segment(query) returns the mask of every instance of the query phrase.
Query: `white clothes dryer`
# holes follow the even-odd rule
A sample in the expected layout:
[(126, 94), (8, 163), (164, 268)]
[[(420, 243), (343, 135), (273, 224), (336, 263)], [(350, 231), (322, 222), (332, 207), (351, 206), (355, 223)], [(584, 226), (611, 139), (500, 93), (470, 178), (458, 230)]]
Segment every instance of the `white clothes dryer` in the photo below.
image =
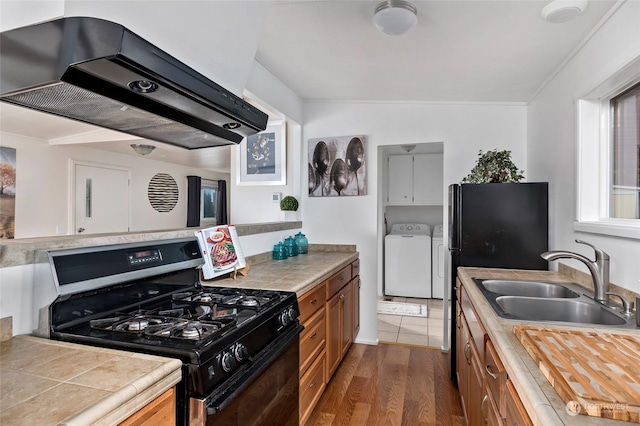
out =
[(435, 225), (432, 238), (432, 297), (434, 298), (443, 299), (445, 291), (444, 284), (445, 271), (444, 268), (444, 253), (445, 255), (443, 239), (443, 224)]
[(385, 274), (384, 291), (385, 295), (402, 297), (425, 298), (431, 298), (431, 237), (430, 227), (425, 224), (394, 224), (390, 232), (385, 238)]

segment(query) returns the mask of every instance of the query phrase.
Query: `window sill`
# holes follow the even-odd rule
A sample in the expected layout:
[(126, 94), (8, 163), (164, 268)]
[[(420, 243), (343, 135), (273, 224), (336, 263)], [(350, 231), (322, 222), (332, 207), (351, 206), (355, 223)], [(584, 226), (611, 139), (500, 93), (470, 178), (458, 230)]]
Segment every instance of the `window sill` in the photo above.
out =
[(606, 235), (616, 237), (640, 240), (640, 224), (626, 224), (602, 222), (581, 222), (575, 221), (573, 227), (575, 231), (589, 233)]

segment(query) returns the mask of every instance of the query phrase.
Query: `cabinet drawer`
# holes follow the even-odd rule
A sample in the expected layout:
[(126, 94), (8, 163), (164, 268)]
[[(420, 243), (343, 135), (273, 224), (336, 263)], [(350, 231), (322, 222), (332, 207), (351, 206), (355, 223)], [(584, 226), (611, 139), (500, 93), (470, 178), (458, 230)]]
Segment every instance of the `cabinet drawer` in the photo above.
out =
[(348, 265), (335, 274), (328, 280), (328, 284), (326, 298), (329, 299), (341, 289), (345, 285), (351, 280), (351, 265)]
[(360, 262), (358, 258), (357, 260), (353, 261), (351, 265), (352, 269), (351, 274), (351, 278), (354, 278), (359, 275), (360, 266)]
[(484, 364), (484, 352), (486, 333), (483, 326), (480, 322), (470, 301), (468, 294), (463, 285), (460, 294), (460, 304), (468, 326), (470, 335), (474, 348), (480, 357), (479, 361)]
[(305, 329), (300, 336), (300, 374), (303, 375), (320, 352), (325, 349), (326, 335), (326, 319), (325, 310), (323, 309), (319, 311), (304, 325)]
[(487, 339), (486, 350), (486, 359), (484, 367), (485, 379), (489, 393), (491, 394), (500, 413), (504, 413), (504, 404), (502, 392), (506, 381), (506, 372), (502, 363), (499, 358), (491, 341)]
[(307, 372), (300, 380), (300, 424), (304, 425), (308, 419), (316, 404), (321, 396), (326, 384), (325, 355), (324, 350), (315, 360)]
[(326, 282), (324, 282), (313, 289), (299, 298), (298, 301), (300, 313), (300, 318), (299, 316), (300, 323), (304, 325), (305, 323), (319, 308), (324, 307), (326, 300)]

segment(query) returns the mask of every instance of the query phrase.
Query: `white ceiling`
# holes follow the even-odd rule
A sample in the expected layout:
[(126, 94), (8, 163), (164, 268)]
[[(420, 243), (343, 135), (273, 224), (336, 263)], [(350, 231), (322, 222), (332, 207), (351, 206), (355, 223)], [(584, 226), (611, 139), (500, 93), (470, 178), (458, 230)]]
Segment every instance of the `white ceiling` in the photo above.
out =
[[(387, 36), (379, 33), (372, 24), (373, 11), (378, 1), (362, 0), (338, 1), (286, 0), (273, 2), (266, 19), (256, 55), (258, 61), (304, 100), (406, 101), (427, 102), (495, 102), (526, 103), (576, 49), (616, 2), (612, 0), (591, 0), (581, 17), (564, 24), (549, 24), (539, 14), (548, 1), (521, 0), (413, 1), (418, 10), (418, 25), (402, 36)], [(101, 141), (80, 144), (137, 156), (128, 145), (142, 142), (130, 136), (1, 103), (0, 108), (0, 127), (3, 131), (51, 141), (55, 143), (71, 143), (83, 138)], [(190, 151), (151, 141), (157, 148), (147, 158), (229, 173), (229, 146)], [(201, 40), (201, 45), (206, 46), (207, 40)]]
[(268, 15), (255, 58), (303, 99), (342, 100), (467, 102), (527, 102), (588, 34), (616, 1), (591, 0), (581, 16), (572, 21), (562, 24), (550, 24), (541, 17), (541, 10), (550, 1), (516, 0), (501, 1), (471, 0), (412, 1), (418, 10), (418, 25), (403, 35), (389, 36), (380, 33), (372, 24), (373, 12), (378, 1), (274, 1)]

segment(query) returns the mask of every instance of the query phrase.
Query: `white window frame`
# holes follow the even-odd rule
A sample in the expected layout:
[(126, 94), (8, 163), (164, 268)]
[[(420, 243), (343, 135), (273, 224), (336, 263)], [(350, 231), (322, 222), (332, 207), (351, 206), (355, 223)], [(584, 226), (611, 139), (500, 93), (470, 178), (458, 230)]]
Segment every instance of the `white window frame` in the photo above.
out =
[(640, 81), (640, 57), (637, 57), (617, 72), (613, 73), (596, 87), (577, 100), (577, 128), (578, 174), (577, 219), (574, 223), (574, 231), (636, 239), (640, 239), (640, 219), (609, 218), (611, 163), (610, 99), (616, 96)]
[[(205, 189), (215, 189), (217, 194), (218, 189), (218, 185), (217, 181), (210, 180), (206, 179), (202, 179), (201, 184), (201, 192), (200, 215), (200, 221), (201, 225), (207, 226), (216, 225), (217, 223), (217, 217), (213, 219), (207, 218), (204, 217), (204, 193)], [(217, 199), (216, 201), (216, 212), (217, 210)]]

